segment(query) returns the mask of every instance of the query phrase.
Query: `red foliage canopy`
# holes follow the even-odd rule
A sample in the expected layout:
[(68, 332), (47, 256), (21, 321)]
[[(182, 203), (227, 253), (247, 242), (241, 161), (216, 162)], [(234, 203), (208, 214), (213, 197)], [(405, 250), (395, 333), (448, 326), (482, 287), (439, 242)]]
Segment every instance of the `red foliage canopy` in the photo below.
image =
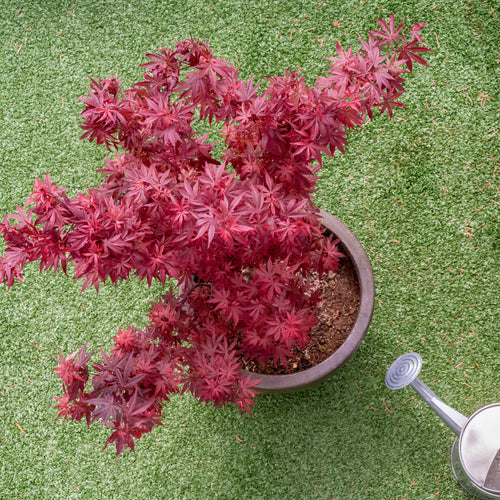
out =
[[(58, 360), (57, 374), (63, 382), (63, 398), (57, 398), (59, 415), (79, 420), (85, 415), (87, 423), (99, 420), (113, 431), (106, 444), (115, 443), (118, 454), (160, 422), (162, 404), (173, 392), (190, 390), (199, 400), (219, 406), (231, 402), (250, 413), (256, 384), (241, 372), (241, 358), (286, 364), (294, 345), (307, 343), (319, 297), (308, 278), (311, 272), (324, 273), (337, 269), (340, 256), (335, 243), (323, 235), (320, 217), (312, 199), (322, 155), (345, 151), (347, 131), (359, 125), (378, 108), (391, 116), (404, 90), (402, 74), (411, 72), (413, 63), (425, 64), (419, 32), (424, 25), (414, 24), (409, 41), (403, 34), (403, 23), (397, 29), (392, 14), (388, 23), (379, 19), (381, 30), (371, 32), (359, 52), (344, 51), (339, 43), (328, 74), (310, 87), (297, 72), (286, 71), (283, 76), (269, 77), (266, 89), (240, 78), (231, 63), (215, 58), (206, 42), (187, 40), (149, 55), (143, 80), (123, 92), (117, 79), (92, 80), (82, 116), (83, 137), (120, 151), (99, 170), (105, 177), (101, 185), (71, 198), (47, 176), (36, 180), (32, 196), (0, 225), (7, 249), (0, 259), (0, 281), (11, 287), (27, 262), (40, 261), (40, 269), (67, 270), (67, 262), (73, 262), (77, 278), (83, 278), (83, 288), (128, 279), (132, 273), (151, 284), (154, 278), (164, 284), (173, 277), (183, 286), (179, 296), (170, 290), (151, 309), (149, 326), (143, 331), (132, 327), (120, 331), (110, 354), (102, 353), (102, 362), (93, 365), (92, 388), (88, 388), (90, 355), (84, 349)], [(220, 162), (215, 159), (212, 145), (192, 127), (198, 119), (221, 124), (225, 147)]]

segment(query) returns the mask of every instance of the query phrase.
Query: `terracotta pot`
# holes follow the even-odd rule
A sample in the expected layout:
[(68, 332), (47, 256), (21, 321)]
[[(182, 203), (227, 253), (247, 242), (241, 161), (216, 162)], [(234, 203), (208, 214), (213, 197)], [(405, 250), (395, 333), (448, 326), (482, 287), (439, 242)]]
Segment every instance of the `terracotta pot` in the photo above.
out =
[(360, 306), (357, 319), (348, 337), (339, 349), (327, 359), (315, 366), (301, 372), (283, 375), (267, 375), (252, 373), (252, 379), (262, 379), (255, 389), (262, 393), (276, 393), (300, 391), (310, 387), (329, 377), (334, 372), (344, 365), (355, 352), (366, 335), (373, 311), (375, 289), (372, 269), (366, 253), (360, 243), (351, 231), (340, 221), (328, 213), (320, 210), (324, 227), (341, 240), (341, 251), (351, 260), (360, 285)]

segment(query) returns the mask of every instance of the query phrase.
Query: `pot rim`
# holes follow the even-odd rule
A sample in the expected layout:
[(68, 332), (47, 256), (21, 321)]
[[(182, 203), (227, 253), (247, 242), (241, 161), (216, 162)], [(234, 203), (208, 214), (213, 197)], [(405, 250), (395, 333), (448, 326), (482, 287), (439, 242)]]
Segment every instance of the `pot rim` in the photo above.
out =
[(261, 393), (269, 393), (292, 392), (303, 390), (320, 382), (328, 377), (335, 371), (344, 365), (352, 356), (360, 345), (366, 334), (372, 317), (374, 304), (375, 288), (372, 268), (366, 252), (356, 237), (346, 225), (334, 216), (323, 210), (319, 210), (323, 225), (341, 241), (343, 253), (351, 260), (360, 285), (360, 305), (358, 315), (352, 330), (342, 345), (331, 356), (315, 366), (296, 373), (280, 375), (267, 375), (241, 370), (246, 374), (251, 374), (251, 380), (260, 380), (259, 384), (253, 388)]

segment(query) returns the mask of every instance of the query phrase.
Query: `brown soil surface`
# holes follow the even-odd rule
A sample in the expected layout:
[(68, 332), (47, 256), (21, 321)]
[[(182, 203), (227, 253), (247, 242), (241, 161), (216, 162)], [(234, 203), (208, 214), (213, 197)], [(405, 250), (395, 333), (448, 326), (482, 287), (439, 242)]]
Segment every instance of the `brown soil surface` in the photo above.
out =
[(309, 344), (303, 349), (299, 347), (292, 352), (297, 358), (290, 360), (288, 370), (281, 366), (275, 367), (271, 362), (266, 365), (259, 363), (250, 363), (244, 367), (248, 370), (263, 374), (274, 375), (292, 373), (305, 370), (322, 362), (337, 350), (348, 336), (357, 318), (360, 302), (360, 292), (359, 283), (352, 264), (348, 259), (343, 259), (340, 269), (318, 281), (318, 285), (322, 292), (322, 299), (318, 307), (318, 323), (311, 331)]

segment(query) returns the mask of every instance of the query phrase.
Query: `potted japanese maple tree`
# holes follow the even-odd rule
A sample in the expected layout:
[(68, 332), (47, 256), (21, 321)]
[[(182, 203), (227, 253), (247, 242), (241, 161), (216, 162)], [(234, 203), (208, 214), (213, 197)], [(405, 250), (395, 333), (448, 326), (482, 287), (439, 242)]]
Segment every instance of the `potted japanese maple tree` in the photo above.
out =
[[(119, 331), (110, 353), (101, 352), (101, 360), (89, 367), (91, 355), (85, 347), (67, 356), (60, 354), (56, 370), (63, 383), (63, 397), (57, 397), (59, 416), (105, 424), (113, 430), (106, 444), (115, 443), (118, 455), (160, 422), (162, 407), (172, 393), (190, 391), (198, 400), (218, 406), (230, 402), (249, 412), (256, 392), (298, 389), (326, 376), (351, 356), (367, 330), (373, 304), (373, 280), (368, 260), (357, 240), (343, 224), (314, 206), (313, 195), (323, 156), (345, 151), (347, 131), (358, 126), (375, 111), (392, 113), (404, 91), (403, 75), (412, 71), (413, 63), (427, 64), (419, 54), (428, 51), (420, 37), (421, 24), (415, 24), (405, 36), (404, 23), (396, 27), (393, 14), (387, 22), (379, 20), (380, 30), (370, 32), (360, 51), (342, 50), (339, 43), (328, 72), (309, 87), (300, 73), (287, 71), (281, 76), (268, 77), (266, 86), (241, 80), (233, 65), (213, 56), (208, 44), (191, 38), (148, 55), (143, 79), (124, 91), (116, 78), (92, 80), (82, 116), (83, 137), (118, 151), (99, 171), (104, 175), (103, 183), (71, 198), (48, 177), (35, 182), (33, 193), (16, 213), (5, 217), (0, 229), (7, 246), (0, 259), (0, 281), (11, 287), (27, 262), (39, 260), (41, 269), (67, 270), (67, 263), (73, 263), (76, 278), (83, 278), (83, 288), (127, 279), (133, 274), (150, 284), (157, 279), (168, 289), (151, 310), (148, 328), (128, 327)], [(267, 365), (290, 371), (290, 362), (310, 344), (310, 333), (318, 318), (316, 309), (322, 298), (321, 280), (338, 270), (344, 254), (352, 262), (361, 290), (361, 308), (352, 331), (332, 367), (324, 360), (313, 380), (303, 380), (301, 373), (267, 376), (242, 369)], [(219, 127), (225, 148), (216, 154), (214, 146), (194, 129), (199, 120)], [(170, 278), (180, 285), (177, 291)]]

